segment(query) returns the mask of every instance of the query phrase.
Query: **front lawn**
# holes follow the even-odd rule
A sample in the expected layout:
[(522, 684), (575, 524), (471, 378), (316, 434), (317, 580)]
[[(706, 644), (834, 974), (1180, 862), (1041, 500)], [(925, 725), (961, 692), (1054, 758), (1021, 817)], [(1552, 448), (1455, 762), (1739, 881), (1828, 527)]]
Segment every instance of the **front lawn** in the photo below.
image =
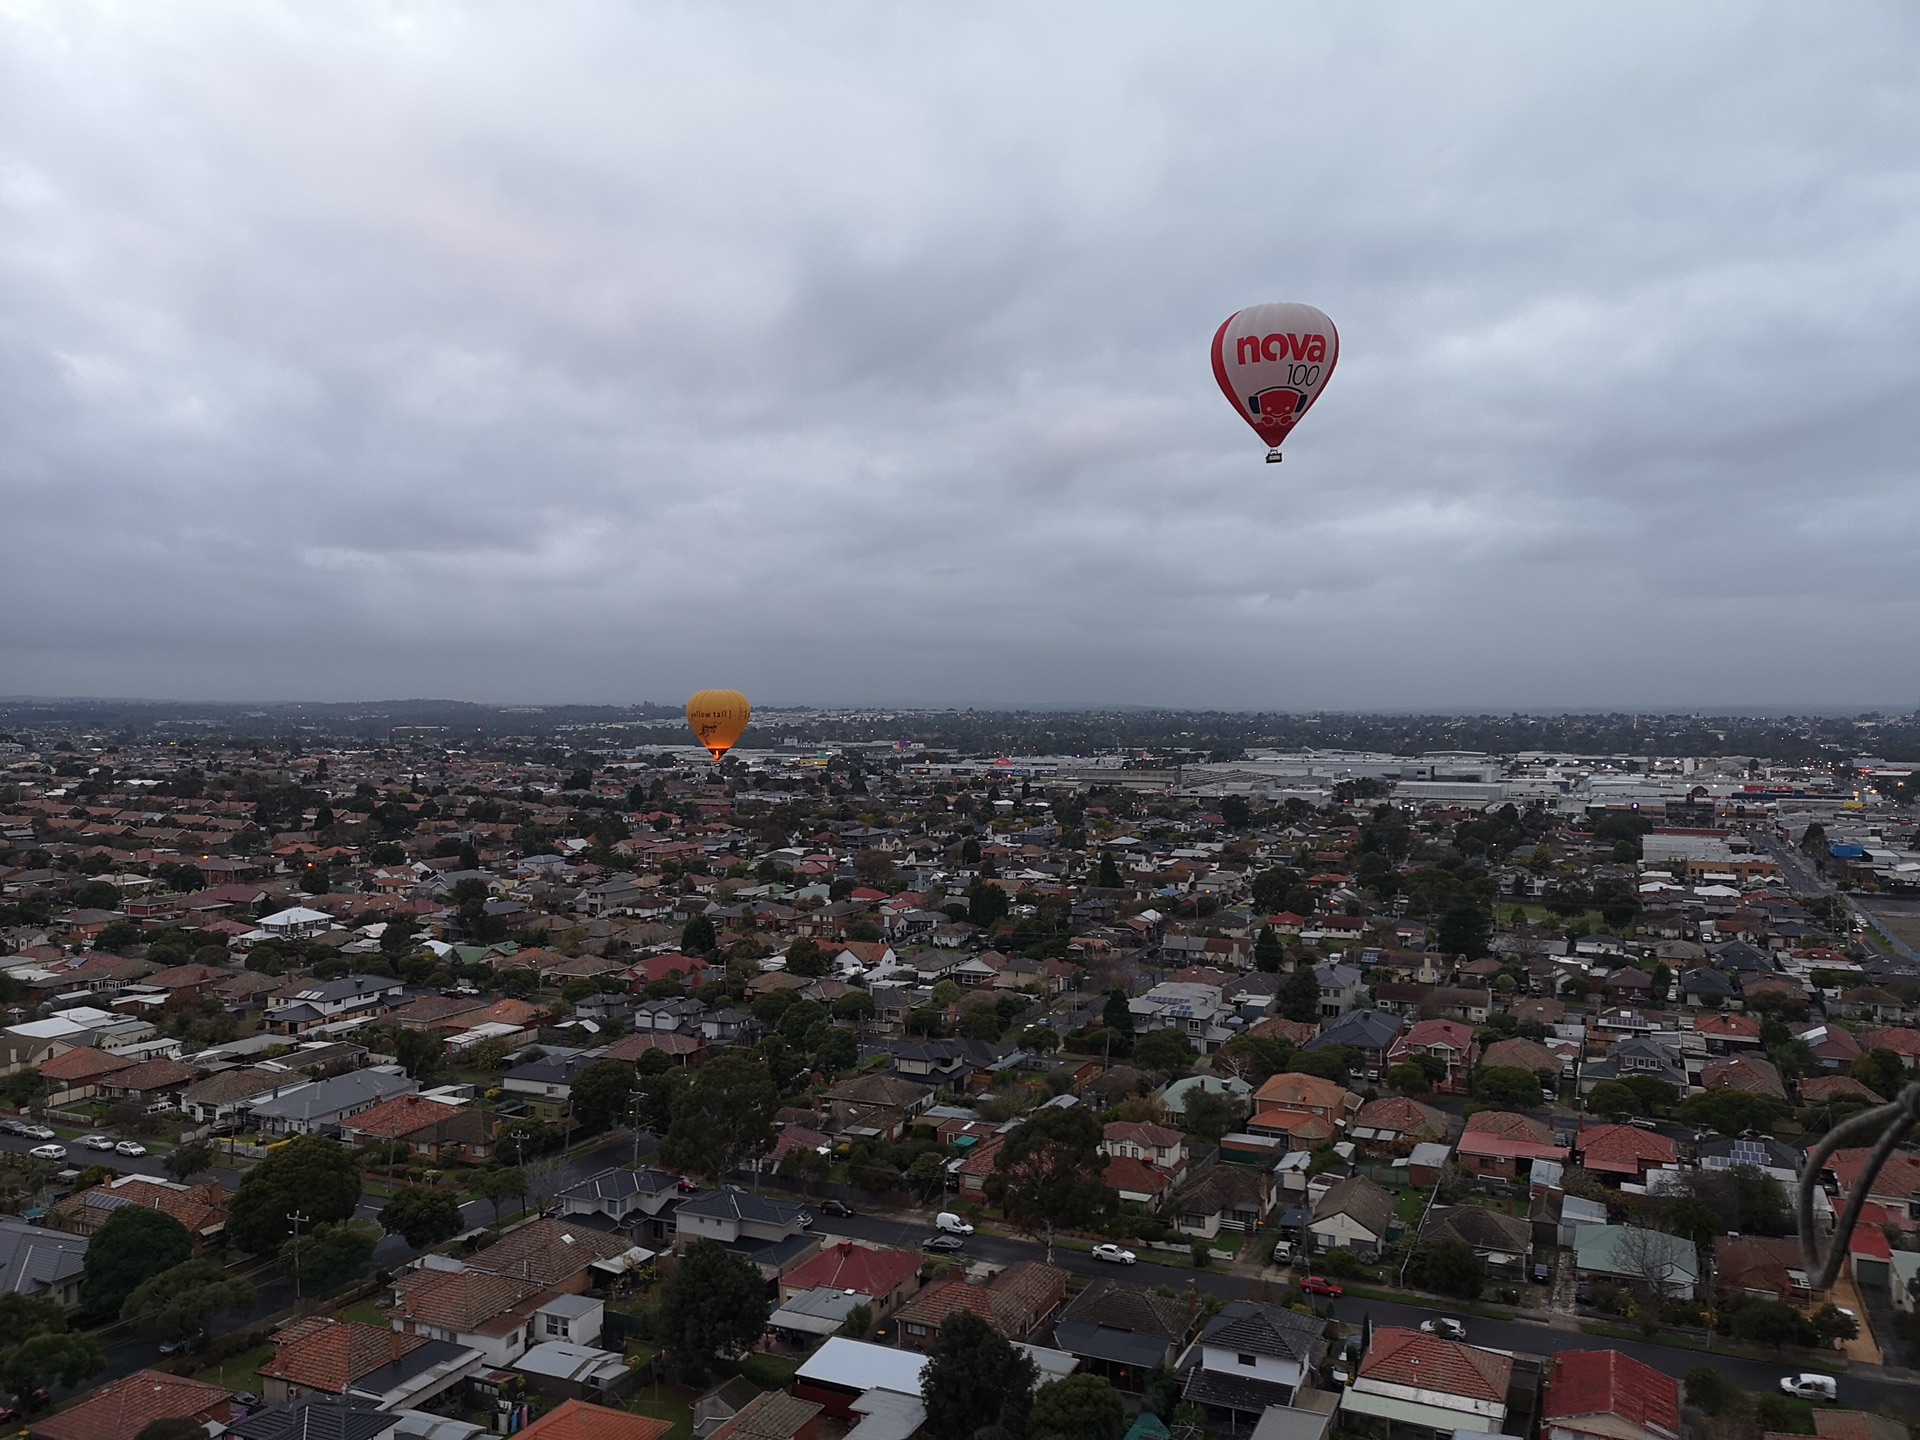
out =
[[(264, 1342), (259, 1346), (236, 1355), (196, 1373), (192, 1378), (233, 1390), (248, 1390), (258, 1395), (262, 1390), (262, 1383), (258, 1374), (259, 1367), (269, 1362), (275, 1354), (275, 1346), (270, 1342)], [(382, 1317), (382, 1329), (386, 1325)]]
[(625, 1408), (630, 1412), (670, 1422), (674, 1427), (660, 1440), (691, 1440), (693, 1420), (691, 1409), (692, 1393), (673, 1385), (651, 1386), (626, 1402)]

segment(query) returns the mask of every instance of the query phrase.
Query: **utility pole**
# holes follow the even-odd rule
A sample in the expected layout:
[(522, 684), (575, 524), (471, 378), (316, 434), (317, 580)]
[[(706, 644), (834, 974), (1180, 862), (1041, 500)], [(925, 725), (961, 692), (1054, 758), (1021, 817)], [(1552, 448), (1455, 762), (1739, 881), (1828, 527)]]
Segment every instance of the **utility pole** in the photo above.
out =
[(293, 1263), (296, 1285), (296, 1301), (301, 1300), (302, 1292), (299, 1265), (299, 1228), (302, 1223), (306, 1223), (310, 1218), (297, 1210), (286, 1217), (293, 1225)]

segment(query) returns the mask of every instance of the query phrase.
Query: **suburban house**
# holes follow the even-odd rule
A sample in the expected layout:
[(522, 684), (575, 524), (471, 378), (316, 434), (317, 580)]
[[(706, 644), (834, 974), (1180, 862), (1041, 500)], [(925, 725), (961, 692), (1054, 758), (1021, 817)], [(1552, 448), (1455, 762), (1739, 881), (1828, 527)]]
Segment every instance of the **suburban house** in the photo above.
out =
[(1121, 1121), (1104, 1126), (1100, 1150), (1107, 1156), (1142, 1161), (1177, 1177), (1184, 1173), (1188, 1157), (1186, 1137), (1182, 1132), (1150, 1123)]
[(1398, 1326), (1375, 1329), (1372, 1344), (1339, 1404), (1342, 1427), (1366, 1435), (1385, 1437), (1426, 1433), (1445, 1437), (1461, 1431), (1501, 1434), (1507, 1417), (1507, 1397), (1514, 1377), (1515, 1359), (1511, 1354), (1478, 1348)]
[(179, 1222), (193, 1239), (196, 1250), (219, 1237), (225, 1228), (230, 1193), (215, 1181), (189, 1185), (157, 1177), (128, 1172), (67, 1197), (50, 1209), (45, 1222), (77, 1235), (90, 1236), (117, 1210), (132, 1204), (161, 1211)]
[(478, 1351), (460, 1345), (353, 1322), (313, 1317), (292, 1321), (272, 1336), (277, 1353), (258, 1369), (264, 1398), (270, 1405), (317, 1395), (349, 1396), (373, 1402), (377, 1408), (414, 1408), (461, 1384), (481, 1369), (484, 1360)]
[(1678, 1165), (1678, 1150), (1674, 1141), (1664, 1135), (1625, 1124), (1604, 1124), (1584, 1126), (1575, 1137), (1573, 1159), (1600, 1178), (1611, 1181), (1642, 1181), (1649, 1170)]
[(418, 1093), (418, 1084), (397, 1067), (384, 1066), (358, 1070), (307, 1084), (292, 1086), (265, 1100), (252, 1101), (248, 1107), (253, 1121), (264, 1133), (277, 1135), (336, 1134), (344, 1122), (397, 1095)]
[(1339, 1047), (1357, 1050), (1361, 1055), (1361, 1070), (1365, 1078), (1378, 1081), (1383, 1075), (1387, 1064), (1387, 1054), (1403, 1030), (1405, 1022), (1400, 1016), (1388, 1010), (1374, 1009), (1353, 1009), (1326, 1026), (1318, 1036), (1308, 1041), (1303, 1048), (1310, 1052)]
[(200, 1426), (225, 1426), (232, 1421), (232, 1392), (218, 1385), (147, 1368), (102, 1386), (57, 1413), (34, 1419), (30, 1431), (39, 1440), (119, 1440), (123, 1437), (136, 1437), (150, 1425), (163, 1420), (184, 1420)]
[(1461, 1169), (1478, 1176), (1513, 1179), (1528, 1172), (1536, 1159), (1564, 1163), (1569, 1153), (1565, 1147), (1553, 1144), (1553, 1132), (1539, 1119), (1513, 1112), (1483, 1111), (1469, 1117), (1454, 1152)]
[(1408, 1154), (1417, 1144), (1444, 1142), (1451, 1131), (1446, 1113), (1403, 1096), (1384, 1096), (1364, 1104), (1355, 1115), (1348, 1133), (1350, 1139), (1364, 1144), (1371, 1153), (1397, 1156)]
[(1185, 1373), (1184, 1398), (1228, 1419), (1233, 1428), (1257, 1422), (1268, 1406), (1287, 1406), (1326, 1352), (1325, 1322), (1283, 1307), (1248, 1301), (1232, 1301), (1206, 1325), (1195, 1347), (1196, 1361)]
[(1183, 1188), (1174, 1198), (1171, 1214), (1174, 1227), (1183, 1233), (1210, 1240), (1223, 1231), (1247, 1234), (1259, 1228), (1270, 1213), (1277, 1194), (1270, 1175), (1263, 1171), (1236, 1165), (1217, 1165), (1207, 1169)]
[(531, 1280), (490, 1274), (465, 1268), (452, 1270), (424, 1265), (395, 1277), (392, 1304), (385, 1310), (394, 1331), (454, 1343), (479, 1351), (490, 1368), (511, 1365), (535, 1340), (534, 1313), (545, 1300), (557, 1293)]
[(619, 1167), (601, 1171), (560, 1194), (561, 1212), (564, 1216), (601, 1215), (632, 1229), (637, 1237), (661, 1245), (670, 1243), (673, 1235), (673, 1213), (681, 1196), (679, 1177), (650, 1167), (637, 1170)]
[(1445, 1067), (1443, 1076), (1434, 1083), (1434, 1088), (1445, 1093), (1464, 1093), (1476, 1062), (1478, 1049), (1472, 1026), (1465, 1022), (1447, 1019), (1429, 1019), (1417, 1021), (1393, 1042), (1386, 1057), (1389, 1066), (1425, 1056), (1440, 1061)]
[(1679, 1381), (1615, 1349), (1561, 1351), (1553, 1356), (1542, 1389), (1540, 1440), (1679, 1440), (1681, 1433)]
[(1575, 1272), (1582, 1279), (1603, 1279), (1647, 1289), (1674, 1299), (1693, 1299), (1699, 1279), (1697, 1253), (1691, 1239), (1631, 1226), (1587, 1225), (1575, 1231)]
[(462, 1261), (468, 1269), (532, 1282), (563, 1293), (578, 1294), (605, 1283), (651, 1258), (651, 1253), (622, 1237), (547, 1217), (513, 1229), (496, 1242)]
[(912, 1252), (869, 1245), (851, 1240), (840, 1240), (779, 1277), (779, 1292), (783, 1304), (801, 1292), (822, 1287), (860, 1296), (877, 1324), (884, 1321), (919, 1288), (920, 1257)]
[(458, 1160), (477, 1162), (491, 1158), (494, 1144), (493, 1129), (486, 1116), (469, 1106), (451, 1104), (418, 1095), (398, 1095), (341, 1122), (339, 1139), (357, 1149), (380, 1143), (403, 1145), (409, 1153), (439, 1164)]
[(1714, 1275), (1721, 1293), (1759, 1299), (1773, 1299), (1805, 1305), (1811, 1300), (1810, 1281), (1801, 1244), (1797, 1237), (1726, 1236), (1714, 1238)]
[(676, 1248), (700, 1239), (714, 1240), (751, 1258), (769, 1279), (777, 1279), (787, 1268), (809, 1256), (819, 1246), (819, 1238), (805, 1233), (813, 1218), (802, 1206), (728, 1186), (685, 1198), (674, 1212)]
[(1267, 1079), (1254, 1094), (1254, 1110), (1246, 1125), (1251, 1133), (1289, 1135), (1293, 1148), (1307, 1148), (1321, 1140), (1333, 1138), (1361, 1106), (1360, 1097), (1333, 1081), (1297, 1072), (1279, 1072)]
[(930, 1351), (940, 1326), (948, 1316), (962, 1310), (972, 1313), (1001, 1335), (1016, 1342), (1029, 1342), (1041, 1334), (1065, 1299), (1069, 1275), (1065, 1271), (1036, 1262), (1020, 1261), (999, 1270), (981, 1284), (957, 1277), (930, 1284), (905, 1300), (896, 1313), (898, 1343), (905, 1348)]
[(0, 1217), (0, 1293), (13, 1293), (28, 1296), (49, 1296), (67, 1308), (78, 1304), (88, 1242), (86, 1235), (64, 1233), (10, 1217)]
[(1143, 1287), (1112, 1279), (1095, 1280), (1062, 1310), (1054, 1328), (1054, 1347), (1080, 1359), (1082, 1372), (1102, 1375), (1123, 1392), (1141, 1393), (1150, 1370), (1162, 1365), (1170, 1366), (1184, 1349), (1196, 1326), (1197, 1297), (1164, 1298)]
[(405, 987), (399, 979), (368, 976), (348, 976), (329, 981), (303, 980), (269, 998), (266, 1008), (266, 1027), (276, 1034), (297, 1034), (325, 1025), (348, 1021), (371, 1020), (387, 1013), (404, 995)]
[(1365, 1176), (1354, 1176), (1333, 1185), (1313, 1208), (1310, 1229), (1316, 1248), (1352, 1250), (1364, 1256), (1376, 1255), (1387, 1239), (1394, 1215), (1394, 1198), (1390, 1192)]
[(1419, 1240), (1422, 1245), (1451, 1240), (1465, 1243), (1488, 1265), (1517, 1274), (1522, 1272), (1531, 1250), (1532, 1232), (1528, 1219), (1504, 1214), (1482, 1206), (1456, 1205), (1430, 1208), (1420, 1227)]

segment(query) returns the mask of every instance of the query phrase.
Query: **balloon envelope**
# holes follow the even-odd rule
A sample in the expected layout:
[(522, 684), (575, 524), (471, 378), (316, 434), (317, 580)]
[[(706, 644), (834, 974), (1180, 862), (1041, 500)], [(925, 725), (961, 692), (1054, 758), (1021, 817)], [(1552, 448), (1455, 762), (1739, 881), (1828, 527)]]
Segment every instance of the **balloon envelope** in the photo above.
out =
[(1338, 356), (1338, 333), (1331, 320), (1318, 309), (1304, 304), (1278, 303), (1253, 306), (1234, 313), (1219, 327), (1212, 344), (1212, 363), (1217, 382), (1238, 413), (1270, 447), (1269, 461), (1279, 460), (1279, 447), (1318, 397), (1333, 372)]
[(687, 721), (700, 743), (708, 749), (717, 763), (737, 742), (750, 722), (751, 710), (747, 698), (739, 692), (731, 690), (703, 690), (690, 699), (686, 708)]

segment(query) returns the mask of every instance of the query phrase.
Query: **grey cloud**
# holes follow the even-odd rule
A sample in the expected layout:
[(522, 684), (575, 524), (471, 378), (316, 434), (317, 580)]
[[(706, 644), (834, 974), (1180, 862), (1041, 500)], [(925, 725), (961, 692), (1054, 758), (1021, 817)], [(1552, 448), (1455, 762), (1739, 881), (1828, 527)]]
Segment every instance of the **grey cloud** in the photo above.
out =
[[(1914, 576), (1920, 101), (1910, 82), (1920, 23), (1893, 4), (1831, 14), (1784, 6), (1419, 7), (993, 8), (959, 12), (575, 4), (532, 11), (476, 7), (110, 6), (19, 11), (0, 30), (0, 498), (11, 601), (0, 639), (0, 691), (269, 698), (668, 699), (710, 682), (780, 701), (1112, 701), (1281, 706), (1524, 706), (1912, 700), (1920, 583)], [(1276, 468), (1215, 392), (1204, 349), (1226, 312), (1271, 297), (1312, 300), (1342, 326), (1341, 371)]]

